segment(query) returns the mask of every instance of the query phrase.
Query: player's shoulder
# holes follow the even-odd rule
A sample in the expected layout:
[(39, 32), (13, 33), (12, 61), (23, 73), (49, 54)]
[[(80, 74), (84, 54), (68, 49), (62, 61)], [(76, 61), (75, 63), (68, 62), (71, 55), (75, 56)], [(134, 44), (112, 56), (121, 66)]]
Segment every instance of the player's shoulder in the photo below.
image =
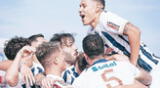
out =
[(79, 87), (84, 88), (81, 86), (85, 86), (87, 81), (86, 79), (88, 79), (90, 77), (85, 75), (89, 74), (87, 72), (87, 70), (85, 70), (79, 75), (80, 76), (76, 78), (72, 85), (74, 86), (72, 87), (79, 88)]
[(94, 74), (98, 74), (107, 69), (113, 68), (117, 66), (118, 62), (117, 64), (117, 61), (113, 60), (111, 61), (104, 62), (98, 63), (97, 63), (88, 68), (86, 72), (89, 76), (90, 73), (91, 75)]
[(121, 67), (128, 68), (134, 66), (128, 61), (116, 61), (117, 67)]
[(100, 17), (104, 19), (104, 18), (113, 16), (118, 15), (110, 11), (103, 11), (100, 16)]

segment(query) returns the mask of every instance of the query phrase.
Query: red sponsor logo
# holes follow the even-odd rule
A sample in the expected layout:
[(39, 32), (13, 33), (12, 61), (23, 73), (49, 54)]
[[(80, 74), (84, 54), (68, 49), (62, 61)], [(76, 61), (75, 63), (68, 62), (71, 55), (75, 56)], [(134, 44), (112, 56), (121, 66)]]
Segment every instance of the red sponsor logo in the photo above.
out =
[(120, 26), (115, 24), (111, 22), (107, 22), (107, 25), (113, 29), (117, 30), (118, 31)]

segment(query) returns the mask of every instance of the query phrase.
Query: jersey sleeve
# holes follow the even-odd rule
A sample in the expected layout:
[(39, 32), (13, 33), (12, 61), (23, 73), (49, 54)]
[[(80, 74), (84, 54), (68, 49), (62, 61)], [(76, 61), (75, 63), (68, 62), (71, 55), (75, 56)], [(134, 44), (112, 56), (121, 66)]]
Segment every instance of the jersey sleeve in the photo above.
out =
[(102, 13), (102, 17), (99, 19), (103, 22), (102, 23), (107, 31), (108, 31), (119, 34), (123, 34), (125, 26), (128, 22), (126, 19), (124, 19), (121, 17), (113, 13), (109, 12), (105, 13)]

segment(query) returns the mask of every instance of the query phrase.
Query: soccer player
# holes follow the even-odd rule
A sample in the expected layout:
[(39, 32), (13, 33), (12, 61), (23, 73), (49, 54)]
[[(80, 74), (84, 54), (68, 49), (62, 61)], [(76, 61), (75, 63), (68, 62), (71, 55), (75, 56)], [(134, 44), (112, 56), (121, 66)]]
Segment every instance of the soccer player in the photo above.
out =
[(72, 58), (68, 58), (68, 61), (67, 62), (72, 65), (73, 65), (75, 61), (78, 54), (76, 45), (75, 44), (75, 40), (72, 34), (70, 33), (57, 33), (53, 35), (53, 37), (49, 40), (52, 42), (56, 41), (60, 42), (62, 48), (65, 52), (70, 53), (70, 54)]
[[(36, 48), (41, 44), (44, 42), (48, 42), (44, 37), (44, 35), (40, 34), (35, 34), (33, 35), (32, 35), (28, 38), (32, 47)], [(33, 75), (38, 75), (36, 74), (40, 73), (44, 72), (44, 68), (42, 66), (39, 62), (36, 56), (34, 54), (33, 60), (33, 64), (31, 68)]]
[[(24, 85), (25, 87), (25, 83), (24, 83), (25, 81), (27, 85), (31, 84), (31, 86), (34, 82), (34, 78), (32, 73), (29, 67), (33, 66), (32, 65), (32, 59), (20, 59), (19, 57), (16, 59), (17, 54), (19, 55), (19, 54), (22, 55), (21, 53), (18, 54), (18, 51), (19, 53), (21, 49), (25, 46), (30, 46), (31, 48), (29, 40), (27, 38), (19, 37), (15, 37), (11, 39), (6, 43), (4, 50), (4, 52), (6, 56), (9, 60), (10, 62), (11, 60), (11, 66), (10, 64), (7, 68), (6, 77), (7, 83), (11, 86), (19, 86), (19, 88), (23, 87)], [(19, 72), (23, 75), (24, 76), (19, 76)], [(21, 73), (25, 71), (26, 71), (25, 73)], [(24, 80), (24, 82), (20, 81), (23, 80)]]
[[(150, 75), (147, 74), (149, 73), (141, 73), (134, 65), (127, 61), (117, 61), (113, 60), (109, 61), (105, 59), (104, 60), (103, 54), (104, 56), (104, 43), (102, 39), (99, 35), (95, 34), (94, 34), (86, 36), (83, 40), (83, 48), (85, 55), (86, 61), (88, 62), (89, 66), (89, 68), (85, 69), (78, 78), (74, 81), (73, 86), (76, 88), (115, 88), (121, 86), (126, 86), (121, 88), (145, 88), (145, 86), (139, 83), (136, 83), (136, 79), (137, 80), (145, 84), (146, 85), (150, 84), (151, 80), (150, 77), (151, 79)], [(127, 86), (129, 87), (126, 87)]]
[(30, 40), (31, 44), (32, 45), (30, 46), (37, 47), (44, 42), (48, 42), (44, 37), (44, 35), (40, 34), (33, 34), (35, 35), (31, 35), (28, 39)]
[(135, 65), (138, 63), (138, 66), (149, 72), (154, 68), (156, 67), (159, 62), (159, 60), (153, 56), (151, 52), (146, 48), (146, 45), (141, 43), (140, 40), (140, 29), (135, 26), (127, 20), (122, 18), (115, 14), (109, 11), (105, 11), (105, 0), (81, 0), (79, 11), (80, 16), (84, 25), (89, 25), (91, 26), (91, 30), (90, 28), (89, 33), (97, 33), (103, 38), (105, 45), (107, 49), (111, 49), (109, 51), (113, 50), (115, 52), (119, 54), (123, 54), (129, 57), (131, 63)]
[[(43, 73), (47, 76), (46, 77), (52, 78), (54, 80), (59, 80), (53, 84), (51, 84), (52, 87), (50, 88), (54, 87), (52, 88), (72, 88), (71, 85), (66, 85), (62, 78), (61, 77), (62, 72), (66, 69), (67, 65), (66, 60), (64, 59), (66, 59), (68, 55), (65, 55), (68, 53), (66, 53), (62, 50), (60, 46), (60, 42), (47, 42), (49, 43), (44, 43), (37, 48), (36, 54), (39, 58), (38, 59), (43, 66), (45, 70), (45, 73)], [(62, 82), (57, 82), (60, 81)]]
[(78, 54), (76, 45), (75, 44), (75, 40), (72, 34), (68, 33), (57, 33), (55, 34), (54, 34), (52, 38), (49, 40), (52, 42), (56, 41), (60, 42), (61, 46), (64, 51), (64, 52), (68, 53), (69, 56), (70, 54), (70, 58), (67, 58), (66, 60), (68, 64), (68, 66), (66, 70), (64, 71), (63, 75), (62, 75), (65, 82), (71, 84), (73, 83), (74, 79), (78, 77), (79, 75), (77, 70), (75, 66), (76, 59)]

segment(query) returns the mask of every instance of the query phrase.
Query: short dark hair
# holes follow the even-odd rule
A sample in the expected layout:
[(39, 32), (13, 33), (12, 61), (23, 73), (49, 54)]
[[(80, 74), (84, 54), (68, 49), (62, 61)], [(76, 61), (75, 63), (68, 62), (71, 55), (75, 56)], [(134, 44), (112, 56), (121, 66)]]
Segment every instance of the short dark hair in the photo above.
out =
[(85, 53), (86, 54), (92, 59), (96, 56), (103, 55), (104, 53), (104, 43), (101, 37), (97, 34), (89, 34), (91, 35), (87, 35), (83, 40), (83, 49)]
[(103, 5), (103, 9), (102, 7), (103, 11), (105, 8), (105, 0), (95, 0), (95, 1), (99, 2)]
[(55, 53), (60, 51), (60, 43), (58, 42), (45, 42), (43, 43), (39, 46), (38, 46), (36, 51), (36, 55), (41, 64), (45, 67), (46, 67), (48, 63), (48, 66), (50, 61), (48, 60), (51, 60), (47, 58), (51, 56), (49, 55), (52, 55), (52, 53)]
[(54, 34), (52, 38), (50, 40), (51, 42), (56, 41), (60, 42), (62, 44), (67, 45), (66, 42), (62, 42), (62, 39), (68, 38), (71, 39), (74, 43), (75, 41), (75, 40), (72, 34), (70, 33), (57, 33), (55, 34)]
[(39, 37), (43, 37), (44, 39), (44, 35), (42, 34), (33, 34), (35, 35), (31, 35), (31, 36), (27, 38), (31, 41), (29, 42), (37, 41), (35, 40)]
[(6, 56), (9, 60), (14, 60), (14, 58), (15, 58), (17, 54), (20, 49), (27, 45), (30, 45), (30, 43), (28, 39), (29, 38), (17, 37), (17, 36), (11, 39), (6, 43), (4, 48), (4, 52)]

